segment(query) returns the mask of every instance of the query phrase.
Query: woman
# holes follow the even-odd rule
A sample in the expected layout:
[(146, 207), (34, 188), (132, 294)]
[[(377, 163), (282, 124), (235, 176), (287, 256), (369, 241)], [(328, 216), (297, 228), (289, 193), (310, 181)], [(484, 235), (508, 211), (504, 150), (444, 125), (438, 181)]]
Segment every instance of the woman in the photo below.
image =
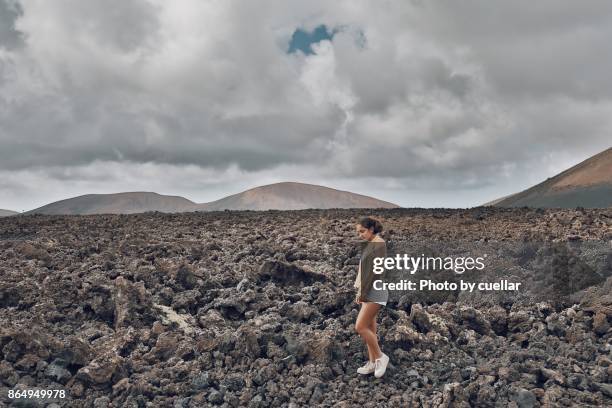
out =
[(354, 285), (357, 290), (356, 302), (362, 305), (354, 329), (360, 334), (367, 346), (369, 361), (363, 366), (357, 369), (358, 374), (370, 374), (374, 372), (376, 378), (383, 377), (390, 358), (379, 348), (376, 332), (376, 320), (377, 314), (381, 307), (386, 305), (388, 298), (388, 290), (375, 290), (373, 286), (373, 280), (382, 279), (382, 275), (373, 274), (373, 258), (378, 257), (386, 257), (386, 242), (378, 235), (383, 229), (382, 224), (377, 219), (370, 217), (363, 217), (356, 226), (359, 237), (365, 240), (365, 244), (360, 261), (357, 278)]

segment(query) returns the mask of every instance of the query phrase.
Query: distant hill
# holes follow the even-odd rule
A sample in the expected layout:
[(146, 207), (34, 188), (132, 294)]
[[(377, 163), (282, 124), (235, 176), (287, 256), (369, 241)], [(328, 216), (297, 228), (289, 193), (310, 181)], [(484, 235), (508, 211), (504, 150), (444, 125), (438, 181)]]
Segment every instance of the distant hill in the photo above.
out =
[(172, 213), (177, 212), (229, 210), (266, 210), (270, 209), (287, 210), (314, 208), (399, 208), (394, 204), (367, 196), (316, 185), (293, 182), (282, 182), (258, 187), (211, 202), (199, 204), (182, 197), (162, 195), (152, 192), (129, 192), (110, 194), (88, 194), (51, 203), (27, 212), (25, 214), (39, 213), (44, 214), (90, 214), (113, 213), (118, 214), (139, 213), (149, 211), (156, 211)]
[(13, 215), (18, 214), (18, 212), (9, 210), (1, 209), (0, 210), (0, 217), (10, 216)]
[(330, 208), (398, 208), (398, 205), (367, 196), (317, 185), (294, 182), (281, 182), (273, 184), (261, 186), (211, 202), (198, 205), (198, 210), (209, 211), (228, 209), (233, 210), (265, 210), (269, 209), (290, 210), (313, 208), (323, 209)]
[(27, 212), (24, 214), (31, 214), (36, 213), (53, 215), (58, 214), (119, 214), (139, 213), (149, 211), (174, 212), (193, 211), (196, 204), (188, 199), (178, 196), (173, 196), (163, 195), (152, 192), (122, 192), (124, 193), (104, 194), (88, 194), (51, 203)]
[(521, 192), (513, 194), (485, 204), (501, 207), (520, 207), (571, 208), (579, 207), (590, 208), (603, 208), (612, 207), (612, 148), (609, 148), (543, 182)]

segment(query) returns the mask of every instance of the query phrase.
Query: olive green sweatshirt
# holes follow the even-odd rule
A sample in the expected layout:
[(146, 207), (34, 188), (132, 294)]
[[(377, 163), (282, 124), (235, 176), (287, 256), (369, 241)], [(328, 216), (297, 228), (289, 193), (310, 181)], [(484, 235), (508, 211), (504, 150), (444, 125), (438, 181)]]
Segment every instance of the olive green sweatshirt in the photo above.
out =
[(373, 281), (379, 279), (384, 280), (385, 273), (377, 274), (373, 272), (374, 257), (386, 257), (387, 253), (385, 241), (376, 236), (373, 240), (365, 242), (360, 260), (358, 272), (354, 286), (357, 290), (357, 298), (364, 302), (370, 302), (387, 301), (388, 293), (386, 290), (373, 290)]

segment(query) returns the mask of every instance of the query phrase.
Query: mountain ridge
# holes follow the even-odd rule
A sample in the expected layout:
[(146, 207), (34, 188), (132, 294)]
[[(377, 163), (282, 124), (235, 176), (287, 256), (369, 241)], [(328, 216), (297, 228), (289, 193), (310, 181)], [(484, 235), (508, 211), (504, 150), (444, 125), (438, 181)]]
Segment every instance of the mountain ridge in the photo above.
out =
[(526, 189), (483, 204), (500, 207), (519, 207), (570, 208), (578, 207), (591, 208), (606, 208), (612, 206), (612, 148), (608, 148), (547, 179), (540, 183)]
[(0, 217), (13, 216), (11, 215), (19, 214), (18, 212), (10, 210), (2, 209), (0, 209)]
[(53, 202), (26, 212), (23, 214), (47, 214), (51, 215), (70, 214), (79, 214), (83, 215), (108, 213), (115, 214), (127, 214), (151, 211), (172, 212), (215, 211), (226, 210), (264, 210), (273, 209), (286, 210), (316, 208), (399, 208), (398, 205), (368, 196), (318, 185), (295, 182), (280, 182), (256, 187), (206, 203), (197, 203), (180, 196), (165, 195), (154, 192), (141, 191), (104, 194), (86, 194)]

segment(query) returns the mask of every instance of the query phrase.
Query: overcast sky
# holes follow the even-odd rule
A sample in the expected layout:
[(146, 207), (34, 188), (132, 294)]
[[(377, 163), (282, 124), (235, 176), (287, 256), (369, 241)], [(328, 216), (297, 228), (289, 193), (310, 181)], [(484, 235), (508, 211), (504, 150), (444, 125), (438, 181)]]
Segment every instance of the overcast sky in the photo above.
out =
[(210, 201), (260, 185), (283, 181), (307, 182), (369, 195), (409, 207), (470, 207), (531, 186), (612, 145), (612, 55), (608, 50), (612, 31), (612, 1), (350, 1), (54, 0), (0, 0), (0, 207), (20, 211), (81, 194), (144, 191), (183, 196), (197, 202)]

